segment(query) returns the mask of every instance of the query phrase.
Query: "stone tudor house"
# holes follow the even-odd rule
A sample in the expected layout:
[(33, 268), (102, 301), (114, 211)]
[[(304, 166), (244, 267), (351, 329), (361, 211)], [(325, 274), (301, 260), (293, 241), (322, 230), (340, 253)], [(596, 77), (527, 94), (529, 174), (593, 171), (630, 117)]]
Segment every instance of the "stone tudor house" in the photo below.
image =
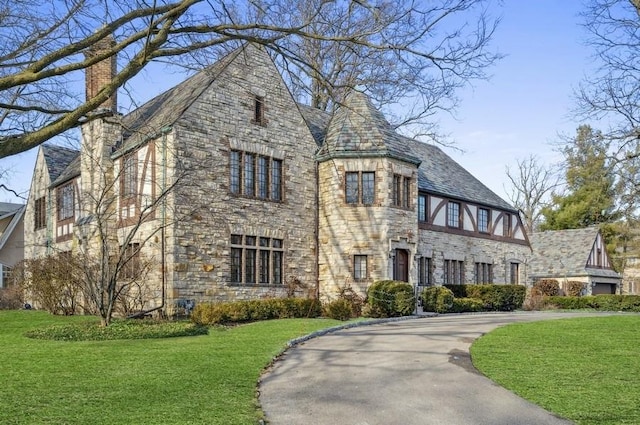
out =
[[(58, 251), (80, 250), (90, 245), (85, 229), (96, 214), (96, 189), (110, 187), (116, 202), (113, 235), (135, 247), (155, 265), (146, 279), (145, 308), (165, 308), (169, 314), (180, 300), (208, 301), (242, 299), (285, 295), (287, 281), (295, 277), (323, 299), (335, 297), (338, 290), (348, 284), (362, 294), (373, 281), (394, 278), (417, 286), (470, 282), (525, 283), (530, 246), (517, 212), (438, 148), (398, 135), (363, 93), (353, 92), (333, 116), (296, 103), (267, 53), (262, 48), (248, 44), (125, 116), (115, 114), (90, 121), (82, 127), (82, 144), (79, 153), (50, 145), (40, 147), (25, 216), (25, 258), (32, 258)], [(102, 61), (87, 72), (87, 96), (95, 95), (116, 64)], [(171, 187), (162, 203), (151, 207), (133, 239), (125, 241), (123, 237), (146, 207)], [(99, 112), (116, 111), (115, 97)]]

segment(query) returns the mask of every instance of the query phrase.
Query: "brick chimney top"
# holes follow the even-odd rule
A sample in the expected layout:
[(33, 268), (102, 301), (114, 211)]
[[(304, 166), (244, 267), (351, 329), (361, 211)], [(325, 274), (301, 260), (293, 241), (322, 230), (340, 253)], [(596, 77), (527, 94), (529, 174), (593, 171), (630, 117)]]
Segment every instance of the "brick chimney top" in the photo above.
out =
[[(86, 99), (89, 100), (97, 95), (99, 91), (113, 79), (117, 72), (117, 67), (116, 54), (101, 61), (85, 69), (86, 84)], [(115, 45), (115, 40), (111, 35), (94, 44), (85, 54), (86, 58), (91, 58), (111, 48)], [(101, 104), (99, 108), (104, 108), (117, 113), (117, 93), (114, 92), (111, 97)]]

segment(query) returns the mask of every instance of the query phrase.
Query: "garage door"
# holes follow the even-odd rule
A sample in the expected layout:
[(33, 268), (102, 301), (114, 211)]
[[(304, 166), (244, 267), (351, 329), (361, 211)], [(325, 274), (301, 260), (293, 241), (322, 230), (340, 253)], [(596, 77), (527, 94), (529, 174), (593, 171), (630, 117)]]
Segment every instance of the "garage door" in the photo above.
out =
[(615, 284), (601, 283), (596, 283), (594, 287), (592, 289), (592, 293), (593, 295), (604, 294), (615, 294), (616, 286)]

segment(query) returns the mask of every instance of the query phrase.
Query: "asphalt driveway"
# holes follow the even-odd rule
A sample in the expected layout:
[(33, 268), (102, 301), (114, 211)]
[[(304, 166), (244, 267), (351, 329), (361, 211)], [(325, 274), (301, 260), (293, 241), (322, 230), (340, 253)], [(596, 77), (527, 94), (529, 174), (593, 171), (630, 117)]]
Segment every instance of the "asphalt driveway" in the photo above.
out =
[(404, 424), (488, 425), (571, 424), (526, 401), (497, 385), (476, 371), (470, 362), (469, 348), (474, 339), (499, 326), (514, 322), (575, 317), (594, 314), (534, 312), (492, 314), (450, 315), (401, 321), (342, 330), (309, 340), (288, 350), (261, 379), (259, 400), (269, 425), (374, 425)]

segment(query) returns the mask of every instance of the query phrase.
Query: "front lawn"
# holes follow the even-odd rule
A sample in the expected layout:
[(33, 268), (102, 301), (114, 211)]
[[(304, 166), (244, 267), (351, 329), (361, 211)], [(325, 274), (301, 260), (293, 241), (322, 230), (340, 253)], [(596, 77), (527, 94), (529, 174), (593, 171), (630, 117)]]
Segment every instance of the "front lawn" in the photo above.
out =
[(541, 406), (581, 425), (599, 424), (640, 424), (640, 315), (606, 317), (567, 319), (513, 324), (495, 330), (477, 340), (470, 349), (474, 365), (487, 376), (504, 387)]
[(36, 311), (0, 311), (0, 424), (15, 424), (256, 424), (260, 416), (256, 398), (256, 387), (261, 371), (284, 347), (288, 340), (341, 323), (335, 320), (319, 319), (293, 319), (259, 322), (231, 328), (211, 328), (209, 335), (160, 339), (93, 341), (74, 342), (30, 339), (23, 335), (28, 330), (49, 325), (80, 321), (95, 320), (87, 317), (59, 317)]

